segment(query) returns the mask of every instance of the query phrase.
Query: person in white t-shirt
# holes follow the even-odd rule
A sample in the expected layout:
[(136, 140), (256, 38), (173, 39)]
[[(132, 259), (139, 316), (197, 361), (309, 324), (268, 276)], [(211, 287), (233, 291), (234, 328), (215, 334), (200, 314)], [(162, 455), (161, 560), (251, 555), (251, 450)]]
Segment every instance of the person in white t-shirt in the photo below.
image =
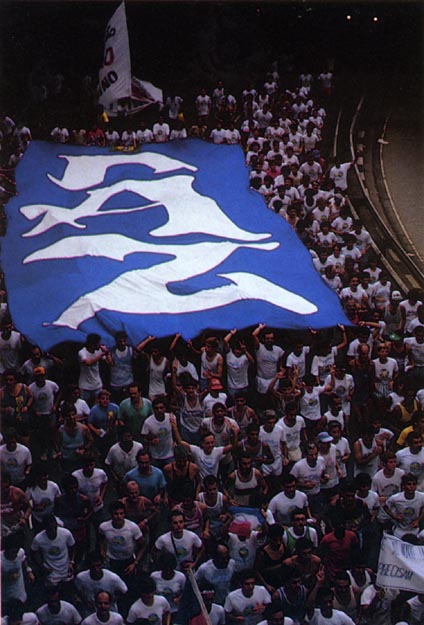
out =
[(17, 601), (25, 603), (27, 599), (27, 593), (25, 587), (25, 576), (29, 583), (33, 584), (35, 580), (34, 574), (28, 564), (25, 552), (21, 546), (21, 542), (18, 535), (11, 534), (2, 539), (2, 550), (0, 556), (1, 560), (2, 602), (2, 606), (11, 605)]
[(137, 466), (137, 462), (136, 458), (137, 454), (144, 447), (141, 443), (134, 441), (131, 428), (124, 426), (118, 429), (118, 437), (119, 441), (110, 447), (109, 451), (105, 459), (105, 463), (117, 485), (119, 486), (127, 472), (133, 469)]
[(164, 117), (160, 114), (158, 121), (153, 126), (153, 131), (154, 139), (156, 143), (163, 143), (168, 141), (170, 136), (170, 129), (169, 124), (166, 123)]
[(201, 560), (204, 552), (203, 544), (199, 536), (192, 531), (184, 529), (184, 519), (183, 514), (179, 511), (172, 511), (170, 517), (170, 522), (171, 530), (159, 536), (156, 541), (154, 547), (154, 557), (158, 557), (158, 552), (167, 552), (173, 554), (177, 559), (179, 569), (196, 568), (198, 564)]
[(199, 126), (206, 124), (209, 116), (212, 104), (212, 101), (209, 95), (207, 95), (206, 90), (202, 89), (200, 93), (195, 100), (195, 104), (198, 116), (198, 120)]
[(4, 433), (4, 444), (0, 446), (0, 461), (1, 469), (9, 474), (13, 486), (23, 487), (25, 481), (32, 465), (32, 457), (30, 449), (28, 447), (17, 442), (18, 434), (15, 428), (10, 427)]
[(417, 489), (422, 492), (424, 491), (424, 449), (422, 446), (422, 438), (420, 433), (412, 430), (408, 435), (406, 441), (408, 446), (396, 452), (396, 456), (397, 466), (406, 473), (414, 475), (417, 480)]
[[(266, 330), (266, 325), (261, 323), (257, 327), (252, 333), (256, 355), (257, 368), (256, 387), (259, 394), (264, 395), (268, 392), (269, 386), (271, 382), (280, 368), (284, 354), (283, 349), (275, 344), (275, 336), (273, 330)], [(260, 341), (259, 336), (263, 332), (263, 342)]]
[(322, 510), (321, 483), (325, 483), (329, 480), (329, 476), (325, 473), (326, 464), (323, 458), (318, 456), (318, 449), (315, 443), (311, 442), (307, 444), (305, 458), (295, 463), (291, 470), (291, 474), (296, 478), (298, 487), (301, 490), (307, 495), (310, 508), (314, 515), (319, 514)]
[(51, 132), (50, 135), (54, 142), (58, 143), (63, 144), (67, 143), (69, 140), (69, 132), (67, 128), (65, 127), (56, 126)]
[(247, 392), (249, 384), (248, 374), (250, 365), (254, 365), (254, 361), (253, 357), (247, 349), (244, 341), (240, 339), (236, 341), (235, 336), (238, 330), (234, 329), (229, 332), (224, 338), (224, 347), (226, 354), (225, 359), (227, 367), (227, 388), (229, 396), (234, 398), (237, 393), (243, 392)]
[(345, 612), (333, 608), (334, 594), (333, 590), (330, 588), (326, 588), (321, 585), (318, 589), (315, 605), (320, 606), (316, 608), (310, 607), (309, 606), (307, 616), (309, 617), (307, 622), (311, 625), (355, 625), (355, 623)]
[(354, 163), (354, 161), (340, 163), (340, 159), (336, 158), (334, 162), (334, 166), (331, 167), (329, 173), (329, 177), (332, 182), (334, 187), (337, 187), (343, 192), (347, 190), (347, 175), (350, 168)]
[(152, 403), (154, 414), (148, 417), (144, 422), (141, 432), (143, 442), (150, 451), (152, 459), (154, 465), (162, 469), (167, 464), (173, 461), (173, 423), (176, 424), (176, 419), (174, 414), (166, 412), (166, 405), (162, 398), (156, 397)]
[(105, 590), (100, 590), (95, 597), (95, 605), (96, 611), (88, 616), (82, 621), (82, 625), (123, 625), (124, 623), (123, 617), (115, 611), (111, 611), (112, 603), (112, 598), (109, 592)]
[(139, 128), (136, 133), (137, 144), (140, 145), (148, 143), (152, 143), (154, 141), (154, 137), (153, 133), (150, 129), (146, 127), (146, 125), (144, 121), (140, 121), (139, 126)]
[(159, 569), (152, 572), (150, 576), (154, 581), (156, 585), (156, 591), (167, 600), (170, 606), (172, 615), (178, 611), (183, 594), (186, 581), (184, 573), (176, 570), (177, 562), (176, 556), (168, 552), (164, 552), (159, 555), (158, 562)]
[(90, 452), (86, 452), (82, 459), (82, 468), (75, 471), (72, 474), (78, 481), (80, 493), (88, 497), (95, 513), (92, 518), (93, 523), (97, 526), (103, 519), (104, 498), (108, 482), (107, 476), (104, 470), (95, 467), (95, 455)]
[(71, 625), (79, 625), (82, 619), (80, 614), (73, 604), (66, 601), (61, 600), (59, 591), (55, 586), (47, 589), (47, 602), (36, 610), (36, 614), (39, 620), (40, 625), (58, 625), (62, 624)]
[(82, 398), (89, 403), (90, 406), (94, 404), (98, 393), (103, 387), (103, 383), (100, 376), (99, 365), (100, 361), (110, 362), (110, 353), (106, 346), (100, 344), (100, 337), (98, 334), (92, 333), (87, 336), (85, 347), (78, 352), (78, 357), (80, 368), (80, 372), (78, 385), (81, 390)]
[(128, 587), (119, 575), (105, 568), (104, 558), (99, 551), (94, 551), (87, 555), (86, 562), (89, 568), (77, 574), (75, 581), (76, 590), (83, 601), (87, 613), (91, 613), (95, 608), (95, 598), (98, 592), (102, 590), (107, 591), (111, 598), (111, 609), (116, 612), (118, 611), (117, 600), (128, 592)]
[(256, 585), (256, 576), (254, 571), (246, 570), (241, 577), (241, 587), (229, 593), (225, 601), (224, 607), (229, 625), (239, 623), (243, 616), (243, 625), (256, 625), (261, 621), (267, 605), (271, 603), (271, 596), (267, 590), (262, 586)]
[(126, 622), (130, 625), (137, 622), (147, 622), (151, 625), (170, 625), (171, 619), (171, 608), (166, 598), (156, 594), (156, 582), (150, 577), (144, 576), (139, 579), (139, 588), (140, 598), (132, 604), (129, 610)]
[[(406, 601), (406, 605), (404, 607), (403, 615), (407, 622), (411, 625), (421, 625), (424, 621), (424, 593), (419, 593)], [(400, 622), (396, 625), (402, 625)]]
[(45, 519), (45, 529), (35, 535), (31, 545), (31, 549), (33, 556), (38, 564), (47, 572), (47, 579), (51, 584), (55, 584), (72, 579), (74, 572), (74, 561), (73, 557), (75, 541), (70, 531), (62, 527), (58, 527), (58, 523), (53, 514)]
[(215, 436), (212, 432), (208, 432), (202, 435), (200, 447), (196, 445), (192, 445), (183, 440), (175, 423), (173, 426), (175, 439), (178, 445), (182, 445), (189, 449), (194, 461), (200, 469), (200, 476), (203, 480), (207, 475), (213, 475), (217, 477), (219, 468), (219, 464), (226, 454), (230, 453), (233, 449), (235, 438), (231, 443), (224, 446), (215, 447)]
[(303, 509), (309, 518), (311, 515), (308, 506), (308, 500), (306, 494), (299, 490), (296, 490), (296, 479), (292, 474), (283, 475), (283, 491), (274, 496), (269, 503), (269, 508), (278, 523), (288, 526), (290, 524), (292, 512), (296, 509)]
[(402, 492), (395, 494), (388, 498), (384, 506), (384, 510), (394, 522), (393, 535), (401, 539), (407, 534), (418, 535), (420, 523), (424, 516), (424, 493), (417, 491), (417, 481), (415, 476), (411, 474), (407, 474), (402, 477), (401, 484)]
[(115, 501), (110, 504), (109, 509), (112, 519), (101, 523), (98, 530), (102, 544), (110, 563), (111, 570), (120, 575), (129, 576), (135, 571), (145, 551), (145, 545), (142, 532), (137, 524), (125, 518), (125, 507), (123, 503), (119, 501)]

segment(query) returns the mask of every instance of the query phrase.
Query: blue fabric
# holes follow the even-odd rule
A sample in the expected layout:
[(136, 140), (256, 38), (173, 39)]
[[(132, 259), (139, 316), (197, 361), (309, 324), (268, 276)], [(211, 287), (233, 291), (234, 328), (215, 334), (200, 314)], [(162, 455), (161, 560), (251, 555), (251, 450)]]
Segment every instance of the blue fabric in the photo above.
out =
[(149, 334), (160, 337), (180, 332), (188, 339), (207, 327), (218, 329), (241, 328), (262, 322), (272, 326), (293, 329), (326, 327), (347, 322), (336, 295), (327, 287), (313, 266), (310, 255), (287, 223), (269, 210), (258, 193), (250, 189), (243, 153), (239, 146), (215, 145), (194, 139), (144, 147), (139, 153), (116, 153), (104, 148), (72, 146), (32, 142), (17, 169), (18, 195), (7, 204), (8, 230), (2, 245), (1, 261), (5, 274), (11, 312), (17, 327), (31, 341), (46, 349), (62, 341), (83, 341), (89, 332), (98, 332), (109, 346), (115, 331), (125, 329), (134, 344)]

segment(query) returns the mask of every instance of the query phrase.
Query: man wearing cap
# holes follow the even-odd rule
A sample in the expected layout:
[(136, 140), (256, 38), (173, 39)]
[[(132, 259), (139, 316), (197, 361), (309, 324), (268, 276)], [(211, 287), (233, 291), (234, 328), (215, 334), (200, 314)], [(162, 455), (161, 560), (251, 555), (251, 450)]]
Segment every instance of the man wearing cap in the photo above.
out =
[(208, 417), (211, 417), (213, 413), (213, 406), (218, 403), (225, 405), (227, 400), (227, 395), (223, 391), (223, 386), (219, 378), (209, 378), (209, 384), (208, 382), (209, 391), (203, 399), (204, 414)]
[(324, 459), (325, 465), (325, 472), (329, 479), (321, 484), (321, 491), (324, 501), (324, 505), (329, 503), (329, 501), (338, 493), (339, 480), (342, 474), (341, 469), (337, 460), (337, 451), (336, 446), (333, 442), (333, 438), (328, 432), (324, 431), (317, 434), (318, 456)]
[(44, 367), (40, 366), (33, 369), (34, 381), (29, 387), (33, 397), (33, 402), (31, 408), (31, 428), (34, 443), (38, 444), (40, 451), (40, 457), (43, 461), (47, 460), (48, 454), (53, 454), (53, 445), (55, 430), (55, 415), (60, 399), (60, 391), (59, 387), (54, 381), (46, 379), (46, 371)]
[(402, 300), (402, 295), (398, 290), (394, 290), (391, 294), (389, 303), (386, 306), (384, 310), (383, 319), (382, 319), (386, 324), (386, 334), (398, 333), (401, 327), (402, 319), (400, 307), (400, 303)]

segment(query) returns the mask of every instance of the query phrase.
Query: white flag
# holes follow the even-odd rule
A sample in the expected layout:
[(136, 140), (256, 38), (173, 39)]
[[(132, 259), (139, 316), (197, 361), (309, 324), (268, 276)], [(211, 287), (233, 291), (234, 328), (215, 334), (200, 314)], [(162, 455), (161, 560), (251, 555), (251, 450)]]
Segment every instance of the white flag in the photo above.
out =
[(126, 98), (131, 96), (131, 66), (129, 42), (124, 2), (122, 2), (111, 18), (106, 28), (105, 35), (103, 66), (99, 72), (99, 103), (102, 104), (106, 111), (110, 110), (112, 103), (122, 98)]
[(379, 558), (376, 583), (381, 587), (422, 593), (424, 586), (424, 546), (416, 546), (405, 542), (396, 537), (386, 534), (384, 534), (381, 544)]

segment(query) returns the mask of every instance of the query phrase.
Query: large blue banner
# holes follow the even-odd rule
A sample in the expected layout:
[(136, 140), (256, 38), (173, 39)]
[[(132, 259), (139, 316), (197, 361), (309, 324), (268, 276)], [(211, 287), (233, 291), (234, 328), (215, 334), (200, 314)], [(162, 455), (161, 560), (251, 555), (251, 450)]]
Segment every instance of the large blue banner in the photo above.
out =
[(310, 255), (287, 223), (267, 209), (261, 196), (248, 187), (248, 172), (241, 147), (213, 145), (195, 139), (144, 147), (139, 153), (119, 153), (100, 148), (84, 148), (37, 142), (31, 144), (17, 170), (18, 195), (7, 204), (8, 229), (2, 244), (2, 264), (5, 274), (11, 312), (17, 328), (31, 341), (46, 349), (64, 340), (83, 341), (89, 332), (98, 332), (108, 344), (115, 331), (125, 329), (134, 343), (151, 334), (159, 337), (179, 332), (188, 339), (208, 327), (218, 329), (241, 328), (261, 322), (277, 327), (297, 329), (309, 327), (319, 328), (346, 322), (338, 300), (314, 269)]

